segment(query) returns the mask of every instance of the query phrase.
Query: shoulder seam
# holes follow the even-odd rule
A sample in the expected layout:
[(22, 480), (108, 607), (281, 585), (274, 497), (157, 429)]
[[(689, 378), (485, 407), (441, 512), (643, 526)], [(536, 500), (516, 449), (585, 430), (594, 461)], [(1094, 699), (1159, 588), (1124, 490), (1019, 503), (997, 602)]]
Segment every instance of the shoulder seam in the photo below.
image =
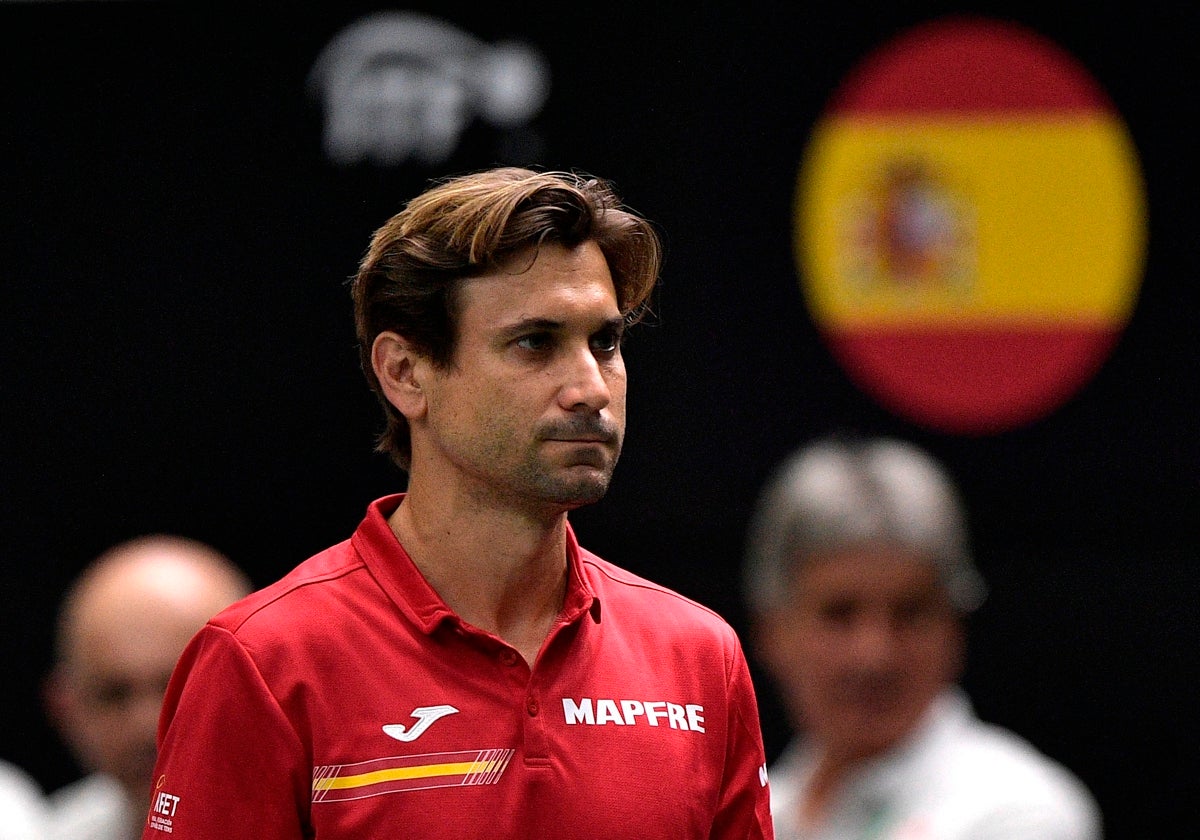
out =
[(236, 635), (247, 622), (261, 611), (300, 589), (310, 586), (338, 579), (356, 571), (366, 568), (366, 564), (360, 558), (352, 563), (336, 570), (295, 582), (256, 606), (233, 624), (226, 628), (231, 633)]

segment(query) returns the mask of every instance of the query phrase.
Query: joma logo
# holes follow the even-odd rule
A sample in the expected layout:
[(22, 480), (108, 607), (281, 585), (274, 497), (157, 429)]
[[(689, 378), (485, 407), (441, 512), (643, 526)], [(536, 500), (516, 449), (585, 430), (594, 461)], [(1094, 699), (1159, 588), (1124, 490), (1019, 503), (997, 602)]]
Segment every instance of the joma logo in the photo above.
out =
[(402, 724), (388, 724), (382, 726), (383, 732), (394, 739), (406, 742), (413, 741), (426, 731), (432, 723), (441, 718), (460, 711), (450, 705), (436, 705), (438, 706), (418, 707), (412, 712), (412, 716), (418, 720), (410, 729)]

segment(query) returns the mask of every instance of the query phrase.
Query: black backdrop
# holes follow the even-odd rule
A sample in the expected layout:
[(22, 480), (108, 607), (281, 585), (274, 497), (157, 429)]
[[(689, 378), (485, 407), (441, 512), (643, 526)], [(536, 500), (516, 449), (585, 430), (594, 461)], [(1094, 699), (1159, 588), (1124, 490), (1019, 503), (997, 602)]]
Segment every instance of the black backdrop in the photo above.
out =
[[(869, 50), (907, 26), (961, 6), (909, 3), (870, 13), (844, 3), (702, 4), (669, 12), (646, 6), (426, 4), (425, 9), (489, 42), (516, 37), (535, 45), (551, 62), (551, 94), (527, 134), (540, 144), (536, 163), (603, 174), (666, 232), (668, 255), (657, 324), (635, 330), (627, 351), (631, 379), (628, 445), (609, 499), (572, 517), (586, 545), (715, 608), (743, 628), (736, 573), (750, 503), (770, 467), (796, 444), (837, 426), (907, 436), (939, 455), (960, 480), (973, 516), (974, 544), (992, 596), (975, 619), (966, 682), (983, 717), (1011, 726), (1077, 771), (1099, 796), (1112, 838), (1196, 837), (1198, 589), (1196, 524), (1200, 452), (1196, 432), (1197, 177), (1195, 133), (1200, 17), (1188, 4), (1059, 10), (1051, 4), (971, 6), (1034, 27), (1075, 54), (1107, 90), (1129, 125), (1145, 173), (1151, 229), (1143, 287), (1129, 327), (1100, 373), (1062, 409), (1021, 429), (976, 438), (937, 434), (888, 413), (850, 382), (826, 350), (803, 303), (791, 250), (793, 186), (808, 134), (833, 88)], [(431, 177), (506, 160), (504, 132), (476, 123), (443, 165), (333, 166), (320, 153), (321, 112), (304, 87), (315, 56), (334, 34), (379, 4), (192, 6), (153, 2), (0, 2), (3, 207), (0, 302), (4, 410), (0, 491), (5, 679), (0, 750), (52, 789), (78, 772), (44, 723), (37, 697), (56, 600), (71, 576), (106, 545), (147, 530), (184, 532), (216, 544), (264, 584), (353, 529), (369, 499), (401, 488), (401, 476), (369, 450), (380, 417), (357, 369), (345, 282), (374, 228)], [(773, 757), (785, 738), (777, 700), (760, 680), (765, 739)]]

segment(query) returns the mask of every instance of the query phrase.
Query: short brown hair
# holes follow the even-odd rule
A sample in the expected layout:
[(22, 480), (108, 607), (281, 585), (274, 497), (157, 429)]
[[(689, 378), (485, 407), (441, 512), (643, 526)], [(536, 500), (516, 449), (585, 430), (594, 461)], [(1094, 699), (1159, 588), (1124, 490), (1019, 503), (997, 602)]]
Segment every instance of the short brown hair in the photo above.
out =
[(644, 318), (660, 271), (663, 246), (651, 222), (624, 206), (610, 182), (583, 174), (504, 167), (442, 180), (415, 198), (375, 232), (351, 286), (362, 370), (384, 409), (387, 425), (377, 442), (376, 450), (388, 454), (398, 466), (408, 470), (412, 447), (406, 418), (387, 401), (371, 364), (371, 347), (379, 333), (390, 330), (405, 337), (418, 351), (443, 368), (452, 364), (457, 338), (457, 293), (462, 280), (489, 272), (520, 251), (549, 240), (570, 247), (592, 240), (601, 248), (612, 274), (618, 306), (629, 325)]

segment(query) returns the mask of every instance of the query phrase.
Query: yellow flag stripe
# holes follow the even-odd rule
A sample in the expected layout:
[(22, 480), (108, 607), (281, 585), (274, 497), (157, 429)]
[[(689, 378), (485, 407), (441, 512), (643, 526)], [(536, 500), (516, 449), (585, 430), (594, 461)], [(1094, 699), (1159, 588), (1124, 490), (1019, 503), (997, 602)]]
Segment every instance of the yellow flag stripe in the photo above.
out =
[[(1122, 122), (1108, 115), (1072, 116), (967, 118), (906, 116), (883, 118), (826, 117), (816, 127), (802, 168), (797, 193), (796, 247), (806, 291), (816, 316), (837, 324), (876, 324), (1001, 319), (1122, 323), (1131, 312), (1139, 284), (1146, 234), (1144, 189), (1135, 150)], [(846, 279), (847, 220), (855, 204), (878, 192), (878, 179), (890, 162), (915, 158), (926, 162), (941, 187), (962, 206), (973, 237), (973, 277), (967, 291), (939, 289), (913, 291), (879, 288), (865, 292)]]
[(313, 787), (315, 791), (357, 788), (385, 782), (490, 772), (499, 763), (495, 761), (469, 761), (383, 769), (369, 772), (341, 777), (333, 777), (314, 780)]

